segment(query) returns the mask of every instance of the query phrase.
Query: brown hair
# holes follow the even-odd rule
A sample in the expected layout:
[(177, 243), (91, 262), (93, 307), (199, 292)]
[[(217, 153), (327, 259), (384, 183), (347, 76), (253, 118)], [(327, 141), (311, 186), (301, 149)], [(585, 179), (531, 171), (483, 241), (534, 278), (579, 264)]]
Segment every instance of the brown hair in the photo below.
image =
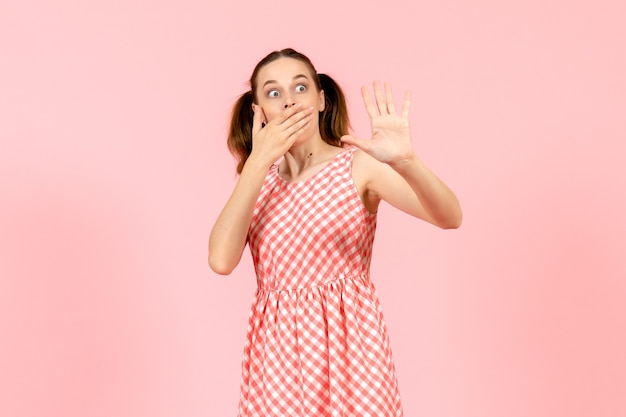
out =
[(281, 50), (270, 53), (257, 64), (250, 79), (250, 90), (241, 95), (233, 107), (227, 142), (228, 148), (237, 160), (237, 173), (241, 173), (244, 165), (252, 150), (252, 133), (253, 117), (252, 104), (257, 102), (256, 92), (258, 71), (264, 66), (280, 58), (286, 57), (298, 60), (306, 64), (315, 80), (317, 88), (324, 91), (325, 101), (325, 109), (320, 113), (319, 122), (320, 135), (324, 141), (335, 146), (341, 147), (340, 137), (349, 133), (350, 125), (345, 96), (339, 85), (329, 76), (325, 74), (318, 74), (309, 58), (290, 48)]

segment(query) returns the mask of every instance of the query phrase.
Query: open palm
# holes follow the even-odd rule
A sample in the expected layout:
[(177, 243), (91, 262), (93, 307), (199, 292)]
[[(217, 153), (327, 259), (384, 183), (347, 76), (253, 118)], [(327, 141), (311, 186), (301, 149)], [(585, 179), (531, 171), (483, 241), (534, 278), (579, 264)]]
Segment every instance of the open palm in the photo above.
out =
[(397, 115), (390, 85), (385, 83), (383, 92), (380, 82), (374, 81), (374, 87), (375, 103), (371, 97), (367, 87), (363, 86), (361, 90), (365, 106), (370, 119), (372, 132), (371, 139), (362, 139), (349, 135), (342, 137), (343, 142), (356, 146), (380, 161), (386, 163), (394, 163), (413, 157), (413, 152), (408, 117), (410, 105), (410, 94), (406, 92), (401, 115)]

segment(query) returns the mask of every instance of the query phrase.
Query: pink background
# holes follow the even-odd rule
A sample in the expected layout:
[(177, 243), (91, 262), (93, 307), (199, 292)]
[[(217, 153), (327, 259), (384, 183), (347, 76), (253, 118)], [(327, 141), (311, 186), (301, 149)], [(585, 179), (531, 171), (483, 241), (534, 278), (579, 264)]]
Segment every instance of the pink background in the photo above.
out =
[(224, 143), (228, 114), (257, 61), (271, 50), (290, 46), (309, 54), (319, 71), (333, 75), (347, 92), (356, 134), (367, 135), (368, 124), (358, 87), (376, 78), (392, 81), (398, 96), (407, 88), (413, 92), (412, 122), (415, 146), (424, 161), (456, 191), (464, 210), (464, 225), (457, 231), (442, 231), (384, 206), (381, 210), (372, 272), (389, 326), (406, 416), (453, 417), (593, 417), (626, 415), (626, 60), (625, 2), (621, 1), (462, 1), (305, 2), (127, 1), (3, 1), (0, 17), (0, 416), (165, 417), (235, 416), (237, 407), (242, 349), (255, 280), (248, 253), (231, 277), (216, 276), (207, 266), (207, 234), (235, 182), (234, 165)]

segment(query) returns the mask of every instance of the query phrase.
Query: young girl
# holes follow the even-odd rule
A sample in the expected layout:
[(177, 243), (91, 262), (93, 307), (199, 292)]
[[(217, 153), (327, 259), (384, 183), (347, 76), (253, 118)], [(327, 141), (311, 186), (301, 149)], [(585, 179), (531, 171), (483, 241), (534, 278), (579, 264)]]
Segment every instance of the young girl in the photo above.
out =
[(251, 311), (243, 360), (239, 417), (402, 416), (402, 410), (387, 331), (369, 272), (378, 206), (382, 199), (403, 211), (442, 228), (458, 228), (461, 223), (461, 210), (454, 193), (424, 165), (413, 151), (409, 126), (410, 95), (406, 93), (401, 114), (397, 114), (390, 86), (373, 83), (374, 100), (366, 87), (362, 88), (363, 99), (371, 121), (372, 138), (365, 140), (348, 135), (349, 123), (343, 91), (328, 75), (318, 74), (308, 57), (291, 49), (271, 53), (257, 64), (250, 79), (251, 89), (240, 97), (233, 110), (227, 146), (238, 159), (239, 180), (212, 230), (209, 241), (209, 264), (216, 273), (229, 274), (239, 263), (246, 244), (250, 247), (258, 284)]

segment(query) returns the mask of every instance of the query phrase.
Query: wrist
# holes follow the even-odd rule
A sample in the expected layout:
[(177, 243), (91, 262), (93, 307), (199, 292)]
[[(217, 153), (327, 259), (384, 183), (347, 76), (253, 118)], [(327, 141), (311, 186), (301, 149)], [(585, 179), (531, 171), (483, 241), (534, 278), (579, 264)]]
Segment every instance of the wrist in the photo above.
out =
[(242, 172), (243, 174), (243, 170), (253, 172), (260, 172), (264, 175), (274, 162), (269, 162), (260, 158), (255, 154), (251, 153), (247, 159), (244, 165)]
[(413, 152), (412, 154), (404, 157), (402, 157), (388, 163), (394, 170), (398, 171), (402, 171), (406, 169), (416, 165), (419, 161), (416, 155)]

